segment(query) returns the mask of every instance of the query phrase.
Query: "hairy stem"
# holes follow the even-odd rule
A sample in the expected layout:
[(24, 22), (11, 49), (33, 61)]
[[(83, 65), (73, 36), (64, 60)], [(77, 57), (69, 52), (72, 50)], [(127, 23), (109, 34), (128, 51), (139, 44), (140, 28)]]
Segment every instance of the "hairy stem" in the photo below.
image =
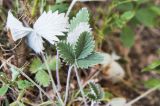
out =
[(69, 15), (73, 7), (78, 0), (72, 0), (72, 1), (70, 5), (66, 14), (66, 16), (70, 16)]
[(69, 89), (69, 84), (71, 75), (72, 67), (74, 66), (70, 66), (68, 71), (67, 80), (66, 90), (65, 95), (65, 99), (64, 104), (66, 105), (68, 97)]
[(62, 87), (61, 86), (59, 75), (59, 53), (57, 49), (56, 60), (56, 75), (57, 83), (58, 91), (60, 91)]
[(85, 96), (82, 85), (80, 79), (77, 69), (76, 65), (75, 67), (74, 65), (74, 70), (76, 74), (78, 84), (80, 88), (80, 89), (83, 99), (85, 106), (88, 106), (86, 101)]
[(52, 74), (47, 62), (45, 55), (42, 53), (41, 55), (43, 60), (45, 64), (49, 75), (51, 80), (52, 86), (54, 93), (56, 93), (58, 97), (58, 99), (61, 103), (62, 106), (64, 106), (64, 104), (62, 100), (61, 96), (57, 89), (56, 85), (53, 79)]
[(149, 94), (156, 90), (160, 87), (160, 86), (159, 84), (158, 86), (156, 86), (150, 89), (141, 95), (129, 102), (124, 106), (130, 106), (135, 103)]

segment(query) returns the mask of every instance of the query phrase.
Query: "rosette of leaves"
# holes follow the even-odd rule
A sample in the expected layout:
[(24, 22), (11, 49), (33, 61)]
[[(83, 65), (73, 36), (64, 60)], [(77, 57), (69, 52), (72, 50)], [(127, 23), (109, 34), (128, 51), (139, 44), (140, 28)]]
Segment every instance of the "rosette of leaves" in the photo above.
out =
[[(34, 58), (31, 64), (30, 69), (31, 73), (35, 74), (35, 79), (38, 83), (44, 87), (47, 87), (50, 83), (50, 79), (48, 73), (46, 72), (47, 68), (45, 64), (43, 63), (42, 62), (39, 58)], [(47, 58), (47, 62), (50, 69), (52, 70), (56, 70), (56, 58), (54, 57), (48, 56)], [(60, 60), (59, 62), (59, 69), (60, 67)]]
[(98, 101), (102, 99), (103, 97), (103, 92), (100, 86), (100, 85), (93, 83), (95, 82), (91, 82), (89, 83), (90, 91), (87, 95), (88, 98), (92, 101)]
[[(84, 31), (80, 33), (81, 32), (76, 32), (81, 34), (77, 35), (74, 35), (73, 33), (73, 38), (77, 39), (75, 41), (77, 42), (73, 43), (69, 43), (69, 41), (62, 41), (58, 42), (57, 46), (57, 50), (59, 51), (60, 56), (63, 60), (65, 62), (69, 65), (73, 65), (78, 67), (79, 68), (87, 68), (91, 66), (95, 65), (103, 61), (103, 56), (99, 53), (94, 51), (95, 46), (95, 42), (91, 33), (92, 32), (85, 31), (85, 29), (83, 29)], [(87, 23), (88, 25), (89, 18), (89, 14), (87, 9), (86, 8), (82, 8), (77, 14), (75, 18), (74, 16), (73, 18), (70, 22), (69, 29), (69, 33), (73, 31), (74, 33), (74, 29), (75, 29), (82, 23)], [(78, 36), (78, 38), (76, 37), (74, 36)], [(80, 30), (82, 30), (81, 28)]]

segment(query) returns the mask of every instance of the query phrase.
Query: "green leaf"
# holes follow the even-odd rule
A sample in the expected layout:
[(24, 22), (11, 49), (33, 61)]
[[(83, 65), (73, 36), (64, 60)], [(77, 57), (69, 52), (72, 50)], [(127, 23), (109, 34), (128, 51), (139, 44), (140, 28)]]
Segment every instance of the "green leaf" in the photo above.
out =
[(43, 70), (39, 71), (36, 73), (36, 74), (35, 78), (38, 83), (43, 86), (46, 87), (50, 84), (50, 79), (48, 73), (47, 73)]
[(4, 96), (7, 92), (9, 87), (8, 85), (5, 85), (1, 87), (0, 90), (0, 96)]
[(102, 97), (101, 101), (105, 101), (106, 102), (112, 98), (113, 98), (113, 96), (110, 92), (106, 91), (104, 91), (103, 98)]
[(121, 15), (121, 19), (125, 21), (129, 21), (130, 20), (134, 17), (135, 13), (136, 12), (131, 11), (127, 11), (125, 12)]
[(92, 53), (95, 47), (95, 43), (93, 39), (93, 35), (92, 37), (91, 33), (87, 32), (83, 32), (80, 36), (77, 42), (76, 41), (75, 50), (76, 59), (82, 59), (86, 57)]
[(68, 7), (69, 5), (65, 3), (60, 3), (62, 4), (56, 4), (50, 7), (50, 8), (53, 12), (58, 10), (58, 12), (62, 13), (67, 11), (68, 9)]
[(122, 11), (133, 10), (133, 6), (134, 8), (133, 3), (129, 2), (129, 3), (122, 4), (117, 6), (117, 9)]
[[(51, 70), (56, 70), (56, 63), (57, 59), (56, 61), (56, 56), (52, 57), (51, 56), (47, 56), (47, 61), (48, 65)], [(59, 59), (58, 64), (59, 67), (57, 68), (61, 68), (61, 63)], [(42, 68), (43, 66), (43, 69), (47, 70), (47, 68), (45, 64), (43, 64)]]
[(139, 9), (136, 14), (136, 19), (143, 24), (148, 27), (153, 27), (154, 26), (156, 21), (155, 20), (156, 16), (154, 12), (151, 12), (153, 11), (147, 8), (142, 8), (144, 9)]
[(42, 63), (40, 59), (38, 58), (34, 58), (31, 64), (30, 69), (30, 70), (32, 73), (36, 73), (37, 71), (42, 70)]
[(89, 83), (90, 89), (92, 91), (89, 92), (87, 96), (88, 96), (88, 98), (92, 100), (97, 101), (103, 98), (103, 92), (100, 86), (99, 85), (92, 82)]
[(150, 9), (158, 15), (160, 16), (160, 6), (151, 6)]
[(118, 28), (122, 28), (135, 16), (135, 12), (133, 11), (128, 11), (124, 12), (121, 16), (117, 17), (119, 16), (115, 16), (115, 24), (116, 24)]
[(82, 22), (89, 22), (89, 14), (87, 8), (83, 8), (77, 13), (76, 17), (72, 17), (74, 18), (70, 21), (69, 32), (74, 31), (72, 30), (78, 26), (76, 25), (78, 25)]
[(100, 53), (93, 53), (87, 57), (86, 58), (77, 60), (77, 63), (78, 67), (83, 68), (87, 68), (94, 65), (101, 63), (103, 60), (103, 55)]
[(133, 46), (134, 42), (134, 33), (131, 28), (127, 27), (124, 27), (121, 33), (121, 40), (124, 46), (129, 48)]
[(65, 1), (66, 0), (56, 0), (56, 3), (61, 3)]
[(28, 81), (26, 80), (21, 80), (17, 81), (18, 88), (21, 89), (26, 89), (30, 87), (31, 85), (32, 84)]
[(159, 65), (160, 67), (160, 60), (157, 60), (155, 61), (148, 66), (143, 69), (143, 71), (148, 71), (155, 70), (159, 69), (160, 71)]
[(63, 58), (64, 62), (68, 63), (66, 64), (70, 64), (70, 65), (75, 63), (75, 57), (74, 50), (71, 44), (68, 43), (64, 41), (62, 41), (57, 44), (57, 49), (59, 52), (61, 58)]
[(149, 80), (144, 83), (145, 85), (145, 87), (150, 88), (151, 88), (155, 87), (159, 85), (159, 89), (160, 87), (160, 79), (151, 79)]

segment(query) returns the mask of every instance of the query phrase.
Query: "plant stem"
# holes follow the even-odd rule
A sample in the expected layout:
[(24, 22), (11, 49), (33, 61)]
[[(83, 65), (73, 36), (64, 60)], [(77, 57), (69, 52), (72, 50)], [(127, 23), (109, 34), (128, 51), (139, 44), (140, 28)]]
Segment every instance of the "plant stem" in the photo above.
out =
[(64, 106), (64, 104), (61, 98), (61, 96), (57, 89), (56, 85), (53, 79), (52, 74), (47, 62), (45, 55), (42, 53), (41, 55), (43, 60), (45, 64), (49, 75), (52, 83), (52, 87), (55, 94), (56, 93), (58, 97), (58, 100), (61, 102), (62, 106)]
[(57, 83), (58, 91), (60, 91), (62, 87), (61, 86), (59, 75), (59, 53), (57, 49), (56, 60), (56, 75)]
[(130, 106), (139, 100), (143, 98), (149, 94), (156, 90), (160, 87), (160, 85), (156, 86), (150, 89), (141, 95), (131, 101), (124, 106)]
[(74, 70), (76, 74), (78, 85), (79, 85), (82, 96), (85, 106), (88, 106), (86, 101), (85, 96), (82, 85), (80, 79), (77, 69), (77, 68), (74, 64)]
[(19, 74), (21, 74), (26, 78), (34, 85), (42, 92), (43, 92), (46, 97), (51, 100), (50, 96), (36, 83), (27, 75), (21, 70), (23, 69), (20, 69), (10, 63), (9, 63), (5, 60), (3, 60), (7, 62), (5, 63), (11, 67), (13, 67), (21, 73)]
[(65, 95), (65, 99), (64, 104), (66, 105), (68, 97), (69, 89), (69, 85), (70, 79), (72, 68), (74, 66), (70, 66), (68, 71), (67, 80), (66, 90)]
[(33, 7), (31, 12), (31, 16), (34, 17), (36, 12), (39, 0), (34, 0), (34, 2)]
[(69, 15), (73, 7), (78, 0), (72, 0), (72, 1), (70, 5), (66, 14), (66, 16), (70, 16)]

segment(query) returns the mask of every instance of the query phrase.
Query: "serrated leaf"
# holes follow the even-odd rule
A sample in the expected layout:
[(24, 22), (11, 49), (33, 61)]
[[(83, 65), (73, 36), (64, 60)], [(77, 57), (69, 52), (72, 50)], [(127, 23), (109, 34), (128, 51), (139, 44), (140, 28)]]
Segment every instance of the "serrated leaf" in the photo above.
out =
[(77, 63), (78, 67), (83, 68), (87, 68), (94, 65), (101, 63), (103, 60), (103, 55), (100, 53), (92, 53), (92, 54), (83, 59), (81, 59), (77, 60)]
[(42, 70), (42, 63), (40, 59), (38, 58), (34, 58), (31, 64), (30, 69), (31, 73), (35, 73), (40, 70)]
[(35, 78), (38, 83), (43, 86), (46, 87), (50, 84), (50, 79), (48, 73), (43, 70), (39, 71), (36, 73), (36, 74)]
[(160, 71), (159, 65), (160, 67), (160, 60), (157, 60), (155, 61), (143, 69), (143, 71), (147, 71), (156, 70), (156, 72), (158, 68)]
[(95, 47), (95, 43), (93, 39), (93, 35), (92, 37), (91, 33), (87, 32), (83, 32), (80, 36), (77, 42), (76, 41), (75, 50), (76, 59), (82, 59), (86, 57), (92, 53)]
[(31, 85), (32, 84), (28, 81), (26, 80), (21, 80), (17, 81), (18, 88), (21, 89), (26, 89), (30, 87)]
[(4, 96), (7, 92), (9, 87), (7, 86), (9, 85), (5, 85), (1, 87), (0, 90), (0, 96)]
[(75, 62), (75, 57), (74, 50), (71, 44), (68, 43), (64, 41), (60, 42), (57, 44), (57, 49), (59, 52), (61, 58), (63, 58), (64, 62), (66, 62), (68, 64), (74, 64)]
[(100, 86), (99, 85), (92, 82), (89, 83), (90, 89), (92, 91), (89, 92), (87, 96), (89, 97), (89, 99), (96, 101), (97, 101), (103, 98), (103, 92)]
[(74, 27), (75, 29), (78, 24), (79, 26), (79, 23), (84, 22), (88, 22), (89, 20), (89, 14), (87, 8), (83, 8), (77, 13), (76, 17), (72, 17), (74, 18), (70, 21), (69, 32), (73, 31)]
[(160, 87), (160, 79), (151, 79), (145, 82), (145, 87), (150, 88), (151, 88), (155, 87), (159, 85), (159, 89)]

